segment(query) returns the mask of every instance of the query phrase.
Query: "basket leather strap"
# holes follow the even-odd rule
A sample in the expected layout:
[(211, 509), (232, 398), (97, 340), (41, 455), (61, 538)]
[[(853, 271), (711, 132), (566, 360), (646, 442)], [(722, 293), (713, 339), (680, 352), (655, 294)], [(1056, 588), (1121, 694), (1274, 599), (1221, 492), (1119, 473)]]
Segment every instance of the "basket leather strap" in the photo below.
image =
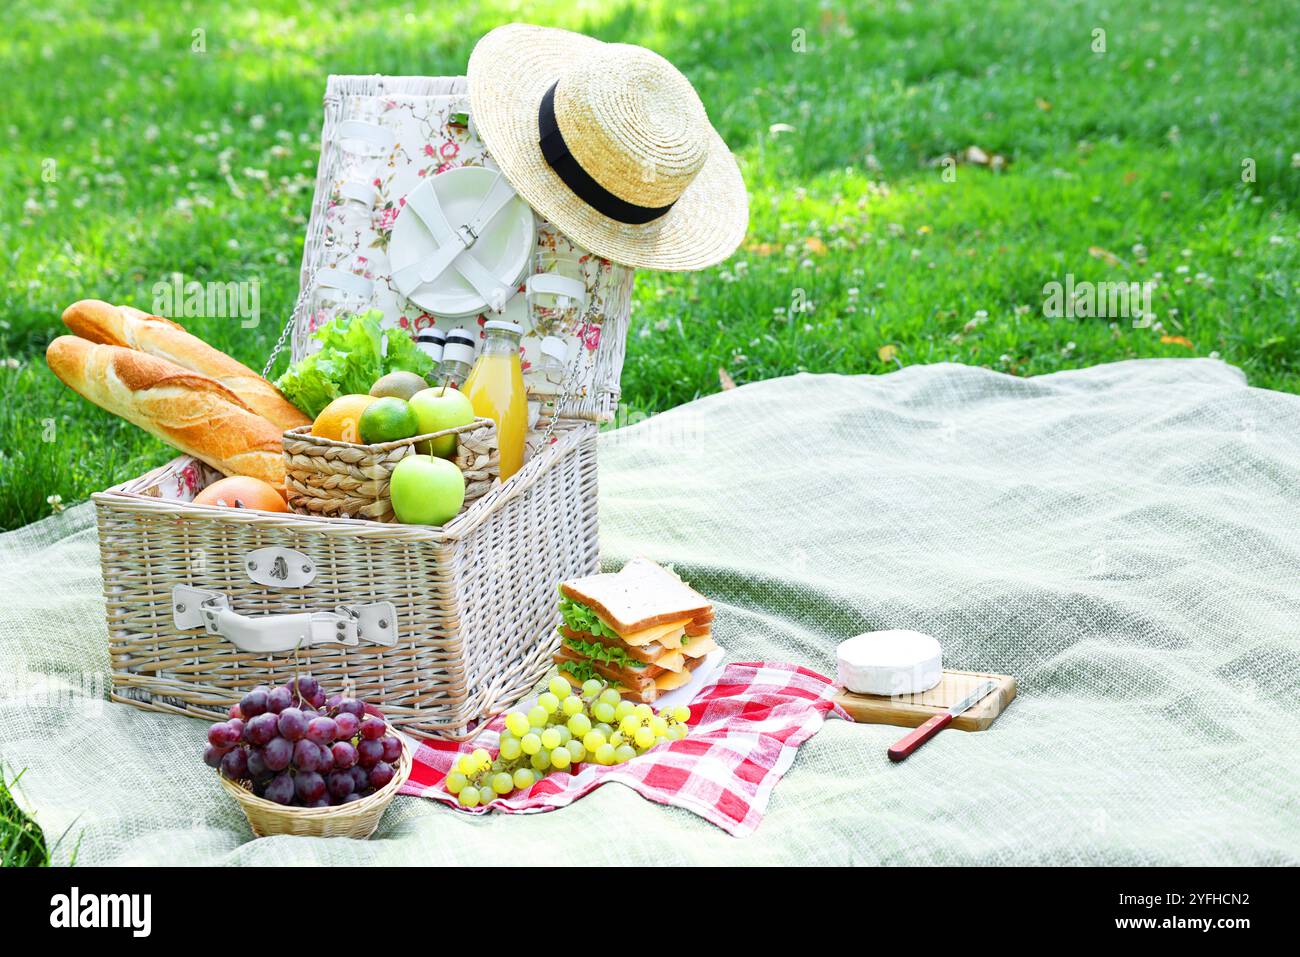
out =
[(396, 145), (396, 136), (392, 130), (380, 125), (359, 120), (346, 120), (339, 123), (335, 136), (337, 141), (356, 140), (374, 148), (377, 154), (389, 151)]
[(579, 310), (585, 308), (587, 293), (584, 281), (553, 273), (538, 273), (528, 276), (525, 285), (525, 296), (530, 297), (542, 294), (573, 299)]

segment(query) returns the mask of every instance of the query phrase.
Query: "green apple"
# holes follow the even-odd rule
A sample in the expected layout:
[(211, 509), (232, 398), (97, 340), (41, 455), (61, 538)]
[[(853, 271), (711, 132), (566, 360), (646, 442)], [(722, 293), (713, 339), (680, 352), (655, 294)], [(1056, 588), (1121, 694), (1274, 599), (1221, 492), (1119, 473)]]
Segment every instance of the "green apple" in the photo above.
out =
[(465, 497), (465, 480), (459, 468), (449, 461), (427, 455), (415, 454), (402, 459), (393, 470), (390, 481), (389, 494), (398, 521), (405, 524), (442, 525), (459, 513)]
[[(442, 386), (422, 390), (410, 398), (409, 403), (416, 415), (419, 425), (418, 434), (430, 433), (470, 424), (476, 418), (471, 402), (464, 394), (454, 388)], [(432, 448), (419, 450), (447, 459), (455, 457), (458, 437), (450, 435), (437, 438), (428, 443)]]

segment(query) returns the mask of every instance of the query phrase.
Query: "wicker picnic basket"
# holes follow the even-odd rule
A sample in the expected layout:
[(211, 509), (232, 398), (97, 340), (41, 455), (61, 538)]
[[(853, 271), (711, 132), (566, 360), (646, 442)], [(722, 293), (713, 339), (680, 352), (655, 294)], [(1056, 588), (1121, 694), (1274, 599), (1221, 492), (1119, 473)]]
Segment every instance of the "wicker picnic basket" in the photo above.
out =
[[(632, 271), (601, 261), (588, 309), (600, 313), (599, 336), (590, 337), (582, 388), (570, 393), (531, 437), (524, 467), (505, 483), (495, 483), (444, 527), (393, 524), (370, 520), (230, 509), (192, 504), (193, 493), (219, 476), (200, 461), (183, 456), (140, 478), (92, 496), (96, 505), (114, 699), (154, 710), (217, 718), (255, 685), (285, 682), (298, 668), (379, 706), (390, 723), (403, 731), (462, 740), (472, 735), (476, 723), (516, 702), (544, 676), (557, 642), (556, 586), (598, 568), (596, 423), (614, 413), (629, 319)], [(393, 78), (331, 77), (327, 88), (321, 162), (300, 275), (305, 291), (324, 256), (323, 219), (335, 178), (333, 143), (346, 99), (356, 96), (393, 98), (466, 97), (465, 78)], [(280, 342), (290, 341), (294, 360), (309, 350), (309, 322), (301, 299)]]

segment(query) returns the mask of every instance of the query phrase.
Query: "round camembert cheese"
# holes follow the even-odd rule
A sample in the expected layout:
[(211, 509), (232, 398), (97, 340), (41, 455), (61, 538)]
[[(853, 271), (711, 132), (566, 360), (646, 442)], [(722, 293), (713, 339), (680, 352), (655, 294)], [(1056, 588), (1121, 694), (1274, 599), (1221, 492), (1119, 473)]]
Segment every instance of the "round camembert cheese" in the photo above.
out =
[(911, 630), (884, 630), (861, 634), (842, 642), (837, 649), (837, 678), (840, 685), (855, 693), (879, 695), (900, 695), (917, 693), (930, 689), (940, 682), (942, 675), (941, 648), (933, 637)]

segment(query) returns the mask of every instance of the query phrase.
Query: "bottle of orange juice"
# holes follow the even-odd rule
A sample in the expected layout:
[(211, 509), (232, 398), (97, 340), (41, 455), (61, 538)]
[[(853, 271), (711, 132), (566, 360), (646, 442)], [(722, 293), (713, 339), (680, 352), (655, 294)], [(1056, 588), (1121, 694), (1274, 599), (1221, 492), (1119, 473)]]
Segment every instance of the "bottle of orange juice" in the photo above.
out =
[(476, 415), (494, 420), (497, 426), (500, 448), (500, 478), (504, 482), (522, 467), (528, 415), (527, 402), (520, 360), (520, 341), (523, 330), (517, 323), (494, 319), (484, 325), (487, 337), (480, 355), (461, 389), (470, 400)]

